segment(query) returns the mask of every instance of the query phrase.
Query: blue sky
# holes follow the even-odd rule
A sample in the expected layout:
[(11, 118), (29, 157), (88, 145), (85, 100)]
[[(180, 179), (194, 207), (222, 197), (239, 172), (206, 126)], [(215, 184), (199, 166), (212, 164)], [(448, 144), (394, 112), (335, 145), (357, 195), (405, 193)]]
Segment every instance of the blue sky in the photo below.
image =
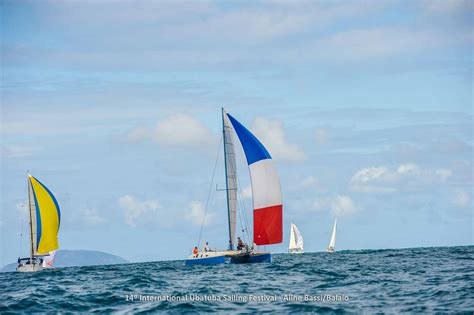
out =
[[(327, 246), (334, 217), (339, 217), (338, 249), (385, 248), (473, 244), (473, 128), (472, 79), (473, 5), (471, 1), (267, 1), (251, 2), (183, 1), (3, 1), (1, 5), (1, 111), (0, 264), (11, 262), (20, 254), (20, 233), (27, 233), (27, 218), (21, 205), (26, 202), (26, 170), (30, 171), (55, 193), (62, 209), (61, 248), (102, 250), (136, 261), (184, 258), (197, 240), (212, 173), (221, 130), (220, 106), (254, 131), (274, 157), (281, 177), (284, 205), (284, 244), (272, 246), (271, 251), (286, 251), (290, 222), (296, 223), (303, 234), (307, 251), (321, 251)], [(225, 248), (227, 231), (224, 193), (214, 191), (211, 195), (204, 235), (213, 247)], [(250, 216), (249, 177), (241, 149), (237, 152), (243, 200)], [(220, 188), (224, 185), (221, 154), (215, 179)], [(21, 251), (27, 253), (24, 236)]]

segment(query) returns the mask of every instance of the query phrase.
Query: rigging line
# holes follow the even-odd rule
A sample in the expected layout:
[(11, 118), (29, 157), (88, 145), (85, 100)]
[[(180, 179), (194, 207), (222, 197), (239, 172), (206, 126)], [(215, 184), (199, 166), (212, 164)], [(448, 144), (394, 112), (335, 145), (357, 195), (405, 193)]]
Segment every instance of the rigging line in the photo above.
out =
[(212, 177), (210, 186), (207, 199), (206, 202), (205, 210), (202, 223), (201, 226), (198, 241), (197, 246), (198, 248), (201, 241), (202, 234), (205, 223), (210, 197), (212, 190), (216, 171), (218, 160), (220, 155), (220, 151), (222, 143), (222, 135), (219, 141), (219, 144), (216, 158)]
[[(242, 194), (241, 190), (237, 190), (238, 195), (240, 195), (240, 198), (238, 198), (240, 201), (241, 212), (243, 215), (244, 222), (246, 229), (246, 233), (249, 240), (249, 241), (251, 240), (248, 228), (248, 222), (245, 205)], [(240, 183), (240, 181), (238, 177), (237, 176), (238, 187), (242, 187)]]

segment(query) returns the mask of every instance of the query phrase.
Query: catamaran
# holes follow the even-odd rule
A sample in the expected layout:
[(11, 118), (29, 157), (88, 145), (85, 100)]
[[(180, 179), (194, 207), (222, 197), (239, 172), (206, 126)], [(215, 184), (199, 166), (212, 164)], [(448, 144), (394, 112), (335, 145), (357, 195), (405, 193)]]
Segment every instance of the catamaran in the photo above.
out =
[(331, 253), (335, 251), (336, 237), (337, 222), (337, 218), (336, 217), (334, 224), (332, 232), (332, 236), (331, 237), (330, 242), (326, 250), (329, 253)]
[(288, 252), (291, 253), (302, 253), (304, 252), (303, 245), (303, 238), (301, 233), (295, 224), (291, 223), (290, 232), (290, 240)]
[(47, 187), (34, 177), (28, 174), (28, 206), (30, 234), (30, 256), (26, 258), (19, 258), (16, 270), (20, 272), (30, 272), (39, 271), (52, 266), (55, 254), (58, 248), (58, 234), (60, 223), (60, 209), (55, 197)]
[[(259, 251), (258, 246), (282, 243), (283, 238), (282, 225), (282, 214), (283, 210), (279, 177), (270, 154), (261, 142), (245, 127), (232, 116), (222, 109), (223, 140), (226, 190), (226, 197), (228, 220), (228, 250), (207, 251), (202, 250), (189, 256), (186, 261), (186, 265), (223, 263), (226, 257), (230, 259), (230, 263), (246, 263), (271, 262), (271, 253)], [(253, 204), (253, 238), (251, 246), (240, 242), (236, 245), (236, 232), (238, 197), (238, 185), (234, 140), (234, 133), (236, 133), (244, 151), (250, 174)], [(242, 210), (241, 217), (246, 211)], [(249, 232), (246, 228), (241, 230)]]

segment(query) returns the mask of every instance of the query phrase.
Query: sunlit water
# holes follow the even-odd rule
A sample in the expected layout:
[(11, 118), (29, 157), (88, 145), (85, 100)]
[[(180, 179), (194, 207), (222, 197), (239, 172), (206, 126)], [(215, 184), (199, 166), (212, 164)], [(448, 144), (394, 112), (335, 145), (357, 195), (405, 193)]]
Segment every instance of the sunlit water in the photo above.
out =
[(240, 312), (271, 311), (286, 312), (311, 311), (384, 312), (474, 312), (474, 246), (460, 247), (427, 248), (392, 250), (341, 251), (333, 254), (321, 253), (309, 253), (301, 255), (278, 254), (273, 256), (273, 263), (255, 264), (203, 266), (185, 267), (183, 261), (171, 261), (102, 266), (60, 268), (34, 273), (0, 273), (0, 313), (24, 311), (43, 312), (63, 311), (70, 312), (142, 312), (165, 310), (176, 312), (195, 311)]

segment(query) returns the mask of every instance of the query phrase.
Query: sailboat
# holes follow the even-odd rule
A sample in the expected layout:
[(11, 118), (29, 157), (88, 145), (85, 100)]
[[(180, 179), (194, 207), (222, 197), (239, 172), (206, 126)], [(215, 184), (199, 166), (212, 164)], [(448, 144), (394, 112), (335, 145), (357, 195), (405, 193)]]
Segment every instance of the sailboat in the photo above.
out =
[(329, 253), (331, 253), (335, 251), (336, 237), (337, 222), (337, 218), (336, 217), (334, 224), (332, 232), (332, 234), (330, 242), (326, 250)]
[[(257, 246), (281, 243), (283, 238), (282, 227), (282, 214), (283, 210), (279, 177), (270, 154), (261, 142), (245, 127), (232, 116), (222, 109), (223, 140), (226, 190), (226, 199), (228, 219), (228, 250), (216, 251), (201, 251), (196, 254), (190, 255), (186, 261), (186, 265), (219, 263), (223, 262), (223, 257), (230, 258), (230, 263), (248, 263), (271, 262), (271, 254), (267, 252), (262, 252), (258, 250)], [(238, 192), (234, 137), (235, 132), (244, 151), (251, 179), (253, 206), (253, 244), (247, 245), (240, 240), (237, 244), (235, 239), (238, 198)]]
[(33, 176), (28, 173), (28, 206), (30, 234), (30, 256), (25, 258), (19, 258), (16, 270), (20, 272), (30, 272), (39, 271), (52, 266), (55, 254), (58, 248), (58, 234), (60, 223), (60, 209), (56, 199), (49, 189)]
[(303, 248), (303, 238), (301, 233), (294, 223), (291, 223), (290, 232), (290, 240), (288, 252), (291, 253), (303, 253), (304, 249)]

